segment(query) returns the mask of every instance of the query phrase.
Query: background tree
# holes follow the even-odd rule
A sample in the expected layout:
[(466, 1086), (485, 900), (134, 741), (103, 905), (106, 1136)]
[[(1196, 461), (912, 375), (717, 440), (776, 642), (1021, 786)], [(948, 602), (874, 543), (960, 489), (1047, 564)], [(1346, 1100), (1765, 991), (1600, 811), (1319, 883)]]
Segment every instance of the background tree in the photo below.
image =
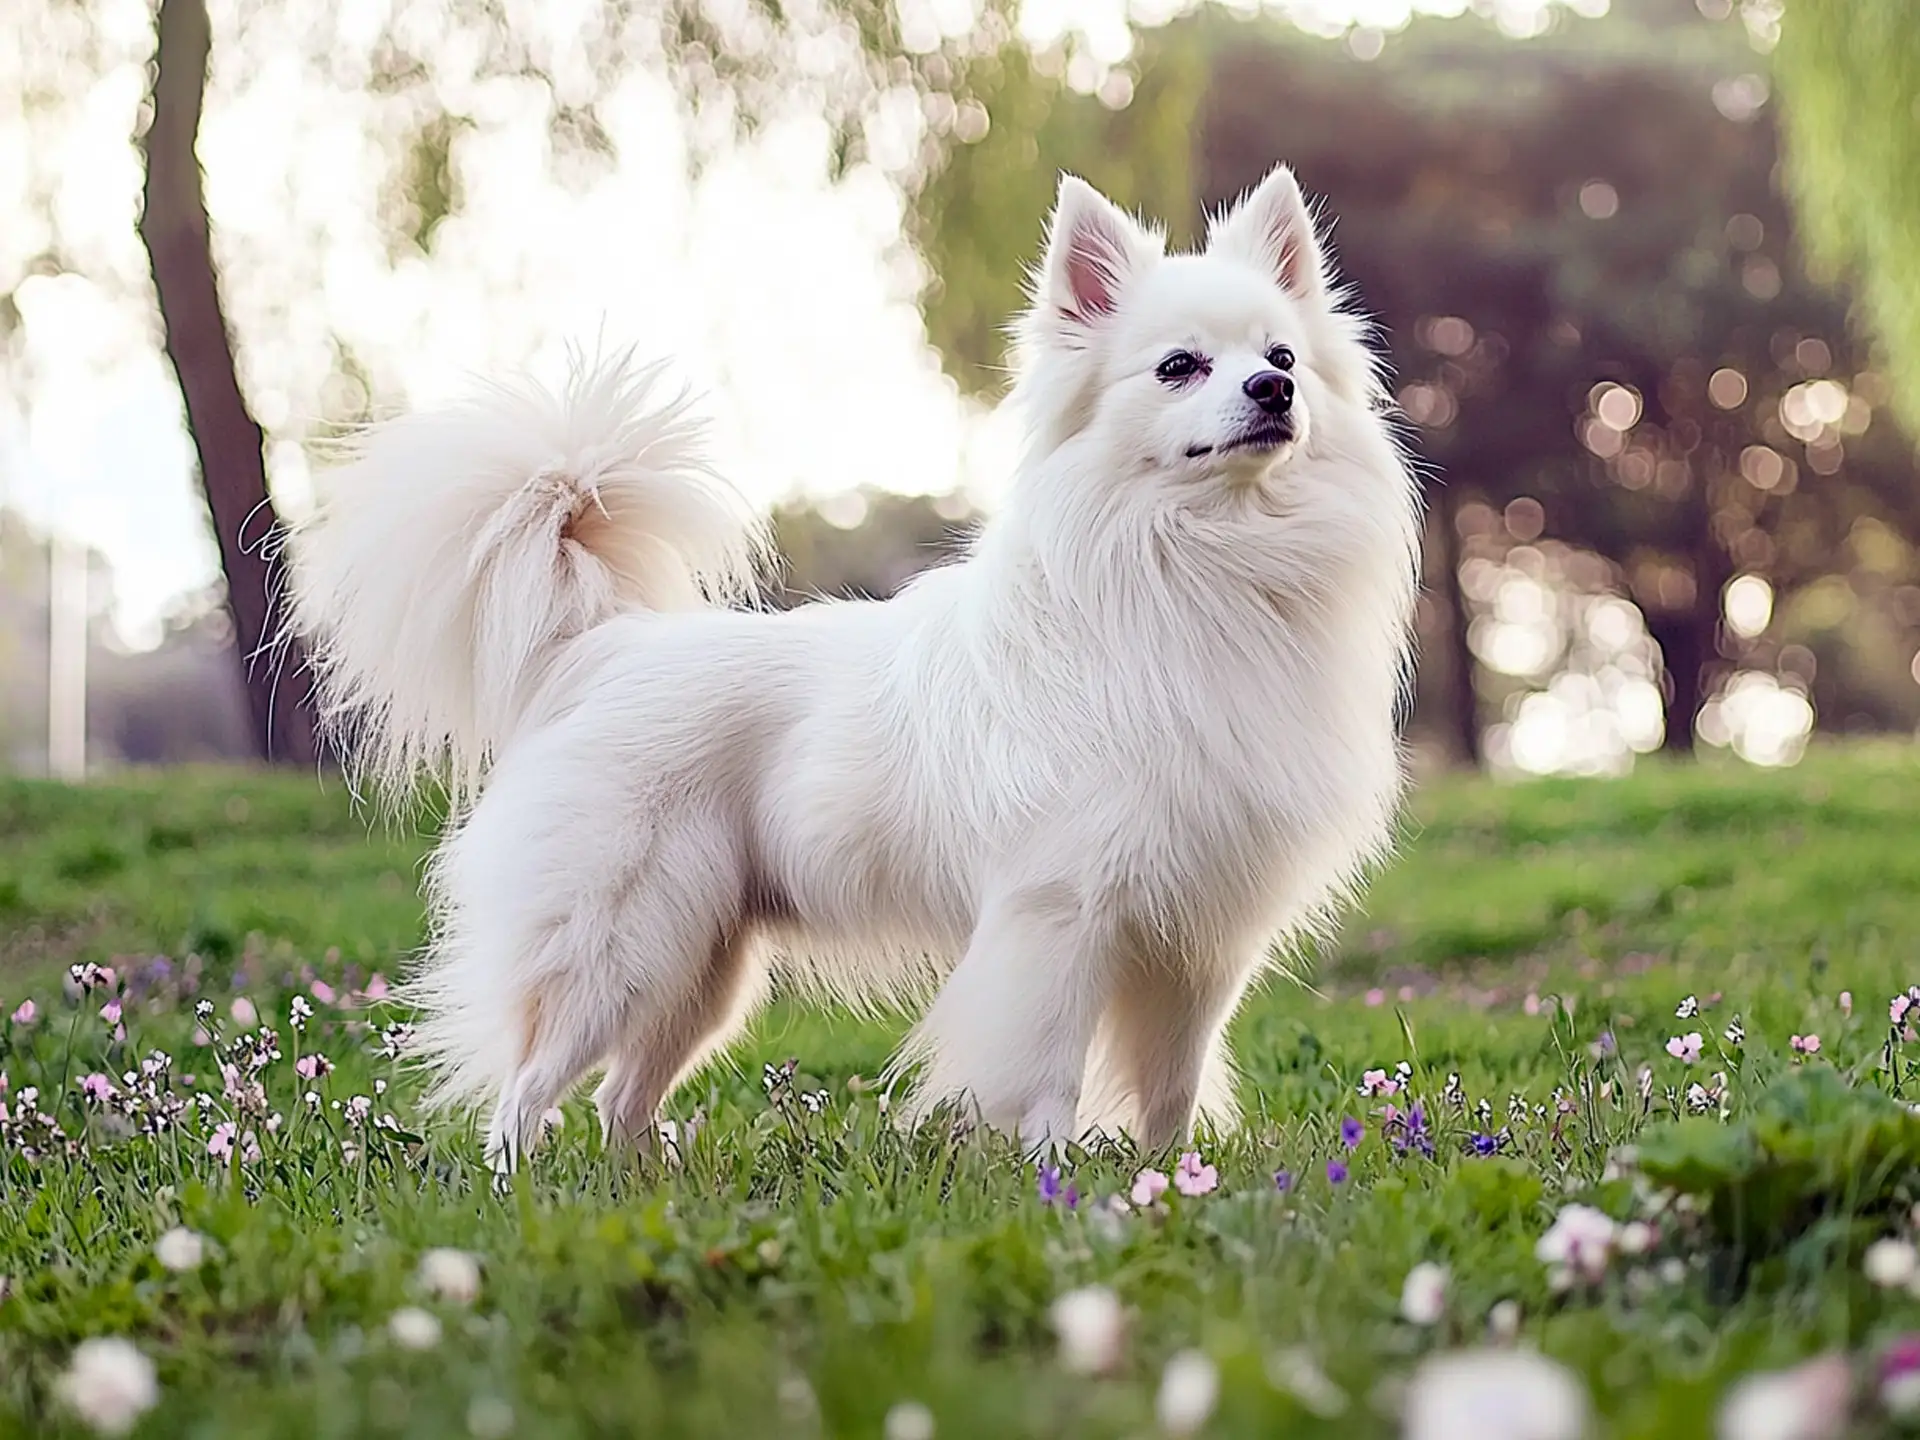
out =
[(177, 375), (225, 577), (237, 657), (242, 667), (256, 755), (272, 763), (312, 764), (317, 755), (316, 725), (304, 655), (298, 637), (286, 631), (276, 512), (268, 491), (263, 434), (241, 391), (219, 290), (196, 144), (206, 85), (212, 31), (204, 0), (159, 0), (150, 123), (144, 142), (145, 188), (139, 231), (151, 262), (167, 354)]

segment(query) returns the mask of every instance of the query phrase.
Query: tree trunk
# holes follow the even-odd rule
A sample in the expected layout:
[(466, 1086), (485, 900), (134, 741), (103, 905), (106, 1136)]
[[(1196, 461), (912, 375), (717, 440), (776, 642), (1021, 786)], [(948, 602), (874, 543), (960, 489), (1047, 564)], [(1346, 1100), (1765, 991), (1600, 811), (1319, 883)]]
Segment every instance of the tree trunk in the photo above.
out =
[(1460, 581), (1461, 549), (1457, 519), (1460, 500), (1452, 487), (1442, 484), (1432, 512), (1435, 539), (1431, 572), (1437, 595), (1446, 612), (1444, 686), (1447, 732), (1457, 761), (1476, 768), (1484, 763), (1475, 660), (1469, 641), (1470, 616)]
[(1695, 537), (1690, 569), (1694, 586), (1693, 602), (1682, 610), (1645, 614), (1650, 634), (1660, 648), (1665, 675), (1666, 723), (1663, 748), (1672, 754), (1691, 755), (1696, 747), (1695, 727), (1701, 710), (1716, 681), (1722, 659), (1720, 639), (1722, 593), (1731, 575), (1731, 562), (1712, 530), (1712, 504), (1706, 492), (1712, 482), (1710, 474), (1696, 477), (1698, 503), (1688, 506), (1688, 523)]
[(1704, 672), (1711, 646), (1710, 638), (1703, 640), (1695, 613), (1689, 610), (1647, 617), (1649, 631), (1662, 653), (1666, 717), (1663, 747), (1668, 753), (1689, 755), (1695, 750), (1695, 723), (1704, 700)]
[(318, 751), (304, 651), (283, 625), (283, 574), (278, 559), (277, 518), (267, 491), (262, 434), (241, 393), (219, 295), (196, 145), (212, 34), (204, 0), (159, 0), (151, 123), (144, 142), (146, 181), (139, 233), (149, 255), (163, 326), (165, 347), (178, 379), (225, 574), (227, 596), (258, 755), (271, 763), (311, 764)]

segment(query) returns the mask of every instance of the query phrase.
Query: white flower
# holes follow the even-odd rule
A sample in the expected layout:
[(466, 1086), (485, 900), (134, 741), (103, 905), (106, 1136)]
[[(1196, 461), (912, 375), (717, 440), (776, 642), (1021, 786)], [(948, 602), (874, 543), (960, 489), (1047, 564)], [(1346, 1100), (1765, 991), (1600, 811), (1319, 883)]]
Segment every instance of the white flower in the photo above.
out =
[(818, 1409), (817, 1399), (811, 1386), (805, 1378), (797, 1374), (788, 1374), (780, 1380), (777, 1391), (778, 1402), (787, 1419), (793, 1423), (810, 1422), (817, 1417)]
[(1293, 1348), (1276, 1353), (1267, 1364), (1267, 1379), (1276, 1389), (1291, 1393), (1305, 1408), (1321, 1418), (1332, 1419), (1344, 1413), (1350, 1404), (1346, 1393), (1328, 1377), (1311, 1352), (1303, 1348)]
[(1878, 1240), (1868, 1247), (1863, 1258), (1863, 1272), (1872, 1283), (1883, 1288), (1897, 1288), (1913, 1283), (1920, 1268), (1920, 1255), (1911, 1242), (1890, 1237)]
[(1423, 1262), (1413, 1267), (1404, 1280), (1400, 1304), (1402, 1316), (1413, 1325), (1428, 1326), (1437, 1324), (1445, 1312), (1450, 1272), (1445, 1267), (1429, 1262)]
[(1634, 1257), (1644, 1255), (1652, 1249), (1657, 1241), (1657, 1233), (1653, 1226), (1644, 1221), (1635, 1220), (1628, 1223), (1620, 1228), (1617, 1238), (1617, 1247), (1622, 1255)]
[(1605, 1277), (1618, 1234), (1618, 1226), (1609, 1216), (1588, 1206), (1573, 1204), (1560, 1209), (1553, 1226), (1536, 1244), (1536, 1257), (1550, 1267), (1550, 1282), (1556, 1290), (1565, 1290), (1575, 1283), (1595, 1284)]
[(1748, 1376), (1729, 1391), (1718, 1413), (1716, 1431), (1721, 1440), (1839, 1440), (1845, 1431), (1851, 1398), (1852, 1376), (1846, 1357), (1832, 1354), (1783, 1371)]
[(933, 1440), (935, 1433), (935, 1420), (930, 1410), (922, 1404), (912, 1401), (904, 1401), (894, 1405), (887, 1413), (884, 1422), (884, 1440)]
[(1438, 1355), (1424, 1362), (1409, 1383), (1404, 1402), (1404, 1440), (1579, 1440), (1587, 1431), (1589, 1407), (1586, 1391), (1575, 1375), (1556, 1363), (1527, 1350), (1477, 1350)]
[(407, 1306), (396, 1311), (389, 1317), (388, 1328), (391, 1338), (402, 1347), (411, 1350), (428, 1350), (437, 1346), (441, 1338), (441, 1324), (431, 1313), (417, 1307)]
[(61, 1402), (93, 1430), (115, 1435), (127, 1432), (142, 1414), (153, 1407), (159, 1396), (153, 1363), (130, 1341), (116, 1337), (88, 1339), (76, 1348), (67, 1370), (56, 1383), (56, 1392)]
[(1890, 1414), (1905, 1418), (1920, 1413), (1920, 1370), (1909, 1370), (1886, 1376), (1881, 1382), (1879, 1392), (1880, 1403)]
[(511, 1404), (495, 1396), (478, 1396), (470, 1403), (467, 1413), (468, 1432), (477, 1440), (503, 1440), (513, 1432), (514, 1414)]
[(1509, 1298), (1497, 1302), (1490, 1310), (1488, 1316), (1488, 1327), (1491, 1337), (1498, 1342), (1510, 1343), (1517, 1337), (1522, 1319), (1522, 1311), (1518, 1302)]
[(1184, 1437), (1196, 1434), (1212, 1414), (1218, 1399), (1219, 1375), (1215, 1363), (1200, 1351), (1188, 1350), (1174, 1355), (1165, 1366), (1156, 1401), (1156, 1412), (1161, 1428), (1171, 1436)]
[(1060, 1341), (1060, 1362), (1067, 1371), (1082, 1374), (1100, 1374), (1111, 1370), (1119, 1363), (1124, 1335), (1124, 1313), (1117, 1295), (1105, 1286), (1090, 1286), (1067, 1292), (1056, 1299), (1049, 1314)]
[(417, 1276), (422, 1287), (435, 1298), (463, 1305), (472, 1304), (479, 1294), (481, 1279), (478, 1261), (473, 1255), (461, 1250), (449, 1248), (436, 1248), (425, 1253), (419, 1262)]
[(196, 1269), (204, 1262), (206, 1249), (204, 1237), (194, 1231), (181, 1227), (173, 1227), (166, 1232), (156, 1241), (155, 1254), (161, 1265), (167, 1270), (178, 1273)]

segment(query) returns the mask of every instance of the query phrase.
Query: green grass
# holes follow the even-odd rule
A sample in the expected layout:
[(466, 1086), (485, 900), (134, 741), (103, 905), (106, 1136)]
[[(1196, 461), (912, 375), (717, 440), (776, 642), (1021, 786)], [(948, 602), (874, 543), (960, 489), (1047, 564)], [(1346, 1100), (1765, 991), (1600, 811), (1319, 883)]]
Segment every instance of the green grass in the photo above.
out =
[[(505, 1194), (489, 1184), (470, 1128), (418, 1116), (413, 1077), (373, 1053), (387, 1010), (322, 1004), (303, 1035), (287, 1028), (288, 1000), (318, 976), (340, 991), (396, 970), (419, 937), (419, 837), (370, 833), (334, 785), (213, 772), (135, 778), (78, 790), (0, 780), (0, 1016), (33, 996), (39, 1015), (0, 1032), (12, 1114), (30, 1084), (72, 1144), (11, 1127), (0, 1160), (0, 1433), (65, 1434), (53, 1386), (80, 1339), (128, 1335), (157, 1361), (162, 1395), (140, 1435), (491, 1435), (510, 1411), (516, 1435), (878, 1435), (896, 1402), (924, 1403), (944, 1436), (1148, 1436), (1163, 1362), (1196, 1346), (1219, 1364), (1223, 1388), (1207, 1435), (1394, 1435), (1396, 1393), (1423, 1355), (1483, 1340), (1496, 1301), (1520, 1302), (1523, 1338), (1579, 1373), (1609, 1435), (1701, 1437), (1737, 1376), (1836, 1349), (1868, 1365), (1890, 1338), (1920, 1324), (1920, 1300), (1866, 1283), (1859, 1252), (1920, 1197), (1915, 1120), (1877, 1096), (1914, 1085), (1897, 1046), (1888, 1067), (1887, 997), (1920, 979), (1920, 755), (1889, 746), (1817, 752), (1792, 772), (1650, 766), (1629, 782), (1512, 787), (1448, 780), (1419, 796), (1404, 853), (1303, 987), (1276, 981), (1236, 1025), (1251, 1126), (1204, 1146), (1220, 1189), (1116, 1219), (1096, 1208), (1157, 1157), (1114, 1151), (1075, 1158), (1078, 1211), (1039, 1203), (1034, 1172), (987, 1137), (897, 1136), (868, 1087), (900, 1027), (776, 1007), (735, 1057), (671, 1103), (705, 1122), (677, 1167), (603, 1155), (584, 1101)], [(1666, 1216), (1654, 1254), (1617, 1263), (1601, 1286), (1556, 1296), (1533, 1249), (1561, 1206), (1579, 1200), (1626, 1220), (1656, 1186), (1606, 1174), (1609, 1152), (1638, 1139), (1657, 1173), (1702, 1195), (1698, 1213)], [(282, 1057), (263, 1069), (268, 1107), (286, 1117), (257, 1160), (228, 1167), (206, 1153), (211, 1126), (227, 1113), (211, 1050), (193, 1043), (193, 1002), (212, 999), (227, 1044), (240, 995), (278, 1028)], [(80, 1100), (79, 1076), (128, 1070), (157, 1047), (172, 1054), (175, 1091), (212, 1096), (213, 1112), (155, 1140)], [(1063, 1372), (1046, 1317), (1056, 1295), (1089, 1282), (1114, 1288), (1131, 1315), (1124, 1363), (1105, 1379)], [(1360, 1075), (1405, 1060), (1434, 1127), (1435, 1158), (1395, 1151)], [(94, 961), (150, 976), (167, 970), (123, 1010), (130, 1037), (114, 1049), (96, 996), (61, 995), (66, 966)], [(470, 1309), (423, 1298), (414, 1268), (435, 1245), (480, 1255), (484, 1288)], [(1344, 1415), (1318, 1416), (1269, 1376), (1276, 1351), (1303, 1346), (1350, 1399)], [(1447, 1317), (1426, 1330), (1399, 1317), (1401, 1280), (1422, 1259), (1451, 1267)], [(210, 1237), (213, 1258), (185, 1275), (159, 1267), (154, 1238), (178, 1223)], [(389, 1337), (388, 1317), (413, 1303), (443, 1321), (438, 1347), (408, 1352)], [(1726, 1073), (1724, 1107), (1677, 1127), (1686, 1085)], [(1346, 1114), (1368, 1124), (1345, 1185), (1326, 1178)], [(295, 1057), (318, 1049), (338, 1064), (308, 1108)], [(360, 1094), (397, 1128), (355, 1130), (333, 1106)], [(1699, 1028), (1709, 1054), (1691, 1068), (1663, 1051), (1669, 1035)], [(1463, 1153), (1472, 1131), (1508, 1127), (1494, 1159)], [(1896, 1433), (1863, 1394), (1852, 1434)], [(770, 1098), (761, 1067), (791, 1057), (799, 1073)], [(1815, 1031), (1822, 1057), (1796, 1066), (1788, 1037)], [(1747, 1033), (1737, 1050), (1718, 1038), (1737, 1014)], [(1672, 1014), (1688, 993), (1706, 1007), (1691, 1023)]]

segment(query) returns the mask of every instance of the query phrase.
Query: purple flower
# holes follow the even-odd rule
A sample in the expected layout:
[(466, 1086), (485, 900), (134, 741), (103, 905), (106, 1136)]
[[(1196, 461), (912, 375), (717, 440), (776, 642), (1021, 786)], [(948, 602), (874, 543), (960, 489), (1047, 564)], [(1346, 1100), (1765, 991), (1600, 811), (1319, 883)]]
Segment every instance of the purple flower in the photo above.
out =
[(1469, 1147), (1472, 1154), (1484, 1158), (1495, 1155), (1501, 1147), (1502, 1141), (1500, 1136), (1484, 1132), (1477, 1132), (1470, 1137)]
[(1042, 1204), (1051, 1205), (1062, 1200), (1065, 1190), (1061, 1183), (1061, 1172), (1059, 1167), (1042, 1165), (1038, 1172), (1038, 1196)]
[(1432, 1158), (1435, 1152), (1423, 1105), (1417, 1102), (1407, 1112), (1390, 1114), (1386, 1124), (1386, 1130), (1396, 1151), (1402, 1154), (1414, 1149), (1427, 1158)]
[(1434, 1158), (1435, 1148), (1425, 1113), (1423, 1103), (1416, 1103), (1411, 1107), (1407, 1117), (1407, 1133), (1409, 1144), (1420, 1151), (1428, 1159)]
[(1331, 1184), (1338, 1185), (1345, 1183), (1350, 1175), (1347, 1165), (1339, 1159), (1333, 1159), (1328, 1162), (1326, 1170), (1327, 1178)]
[(1364, 1124), (1356, 1118), (1349, 1116), (1343, 1118), (1340, 1128), (1340, 1138), (1343, 1145), (1349, 1150), (1356, 1149), (1362, 1141), (1366, 1132)]
[(1289, 1171), (1282, 1169), (1275, 1172), (1273, 1176), (1273, 1183), (1277, 1192), (1284, 1194), (1291, 1190), (1294, 1183), (1294, 1178)]
[(1076, 1183), (1069, 1183), (1064, 1194), (1063, 1200), (1067, 1209), (1076, 1211), (1080, 1198)]
[(1896, 1338), (1882, 1354), (1879, 1363), (1879, 1370), (1883, 1380), (1907, 1377), (1920, 1372), (1920, 1335), (1904, 1334)]

